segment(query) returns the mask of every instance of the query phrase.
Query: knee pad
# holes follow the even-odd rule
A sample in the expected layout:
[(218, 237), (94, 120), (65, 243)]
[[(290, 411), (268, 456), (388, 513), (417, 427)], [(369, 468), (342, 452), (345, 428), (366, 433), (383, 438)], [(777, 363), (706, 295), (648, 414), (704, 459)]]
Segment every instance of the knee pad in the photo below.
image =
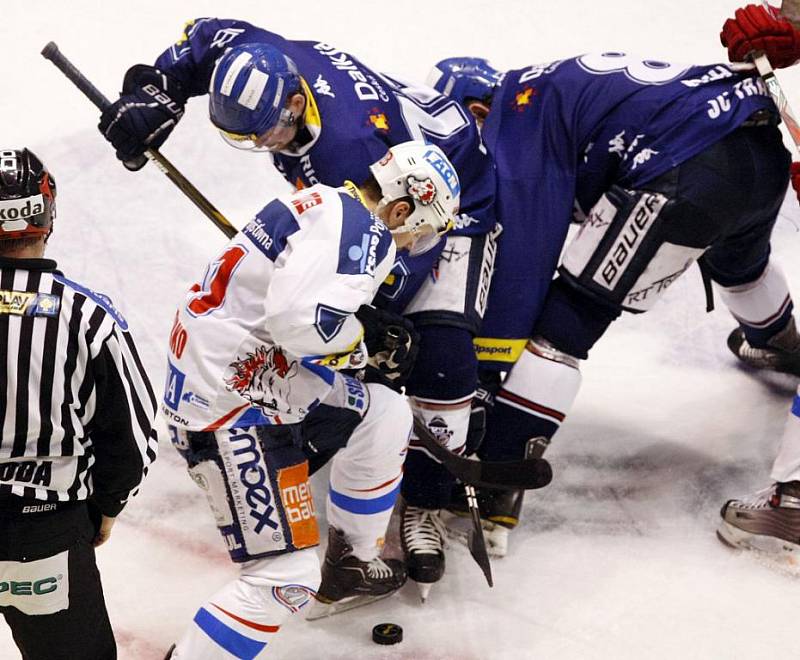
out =
[(556, 349), (540, 338), (534, 338), (529, 343), (519, 360), (515, 364), (496, 396), (494, 409), (489, 416), (486, 436), (478, 455), (487, 460), (519, 460), (530, 452), (529, 441), (536, 438), (544, 438), (544, 445), (551, 438), (565, 418), (573, 403), (580, 386), (581, 376), (577, 359)]
[(781, 268), (771, 259), (758, 278), (748, 283), (730, 287), (724, 287), (717, 285), (721, 298), (733, 316), (740, 324), (749, 343), (753, 346), (765, 346), (768, 340), (787, 325), (792, 313), (793, 305), (786, 278)]
[(454, 400), (473, 395), (477, 381), (477, 361), (471, 333), (464, 329), (451, 326), (425, 325), (418, 328), (420, 335), (420, 348), (413, 371), (406, 385), (406, 392), (410, 395), (427, 399), (444, 400)]

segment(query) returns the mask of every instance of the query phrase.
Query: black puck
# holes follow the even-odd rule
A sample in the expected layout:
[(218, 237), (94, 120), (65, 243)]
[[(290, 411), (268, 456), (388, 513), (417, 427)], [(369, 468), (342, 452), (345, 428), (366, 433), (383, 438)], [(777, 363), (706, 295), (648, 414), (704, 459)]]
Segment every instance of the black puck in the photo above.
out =
[(372, 634), (373, 643), (374, 642), (381, 645), (393, 645), (401, 642), (403, 638), (403, 629), (399, 625), (392, 623), (382, 623), (373, 627)]

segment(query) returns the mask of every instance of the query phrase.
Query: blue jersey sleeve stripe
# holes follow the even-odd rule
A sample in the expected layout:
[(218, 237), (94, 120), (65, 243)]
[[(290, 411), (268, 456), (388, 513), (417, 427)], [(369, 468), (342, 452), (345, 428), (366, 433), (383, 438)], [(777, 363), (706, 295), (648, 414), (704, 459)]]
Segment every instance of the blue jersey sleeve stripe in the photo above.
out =
[(367, 515), (379, 513), (391, 508), (394, 506), (400, 487), (400, 483), (390, 492), (377, 498), (369, 499), (364, 499), (354, 498), (343, 494), (337, 491), (331, 486), (329, 491), (329, 495), (332, 503), (339, 508), (354, 514)]
[(267, 644), (247, 637), (226, 625), (215, 617), (205, 609), (201, 607), (195, 616), (194, 621), (214, 642), (237, 658), (244, 660), (254, 660)]
[(796, 394), (794, 397), (791, 411), (794, 416), (800, 417), (800, 395)]

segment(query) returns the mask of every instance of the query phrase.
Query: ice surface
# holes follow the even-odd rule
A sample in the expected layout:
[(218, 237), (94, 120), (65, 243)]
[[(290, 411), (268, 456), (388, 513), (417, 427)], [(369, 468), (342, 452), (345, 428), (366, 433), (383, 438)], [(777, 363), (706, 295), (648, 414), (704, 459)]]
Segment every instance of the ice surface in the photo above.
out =
[[(713, 532), (723, 500), (767, 484), (769, 468), (795, 385), (788, 377), (759, 378), (738, 368), (723, 343), (733, 323), (723, 309), (705, 315), (700, 278), (693, 268), (651, 313), (618, 321), (584, 366), (584, 387), (550, 454), (556, 476), (550, 488), (528, 496), (522, 525), (512, 536), (509, 556), (494, 563), (496, 587), (490, 591), (464, 547), (451, 548), (446, 576), (420, 607), (413, 585), (381, 604), (312, 624), (297, 620), (288, 624), (272, 645), (275, 659), (556, 659), (752, 659), (790, 656), (797, 647), (798, 582), (719, 545)], [(715, 62), (726, 57), (716, 38), (722, 22), (739, 4), (733, 1), (595, 0), (549, 3), (533, 0), (372, 3), (351, 1), (289, 3), (137, 0), (131, 3), (41, 0), (35, 3), (4, 3), (0, 20), (0, 42), (3, 46), (0, 146), (34, 148), (57, 176), (59, 217), (49, 252), (69, 276), (109, 294), (126, 313), (156, 387), (163, 383), (165, 346), (176, 302), (223, 242), (221, 234), (151, 165), (135, 175), (124, 170), (96, 131), (97, 111), (38, 52), (51, 39), (109, 96), (115, 96), (128, 65), (148, 61), (179, 36), (184, 20), (201, 15), (235, 15), (291, 37), (326, 40), (357, 54), (373, 67), (424, 80), (431, 62), (454, 54), (486, 55), (501, 69), (595, 50), (622, 50), (674, 61)], [(110, 542), (97, 553), (122, 660), (158, 660), (192, 617), (198, 604), (233, 574), (202, 497), (162, 433), (161, 455), (140, 495), (121, 516)], [(203, 100), (194, 100), (163, 152), (238, 226), (285, 186), (263, 156), (238, 153), (224, 145), (207, 122)], [(797, 292), (800, 278), (797, 202), (789, 198), (775, 234), (774, 249)], [(405, 627), (405, 640), (396, 648), (378, 648), (369, 639), (373, 624), (391, 620)], [(789, 96), (800, 109), (800, 72), (780, 73)], [(0, 623), (0, 658), (19, 657), (6, 627)], [(315, 484), (320, 504), (324, 500), (324, 479)]]

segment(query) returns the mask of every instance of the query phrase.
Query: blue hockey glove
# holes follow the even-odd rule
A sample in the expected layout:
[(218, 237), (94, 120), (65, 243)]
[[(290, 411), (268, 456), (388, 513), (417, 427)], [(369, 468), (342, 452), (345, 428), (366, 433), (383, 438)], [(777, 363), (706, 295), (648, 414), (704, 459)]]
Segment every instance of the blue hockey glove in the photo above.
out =
[(130, 170), (138, 170), (147, 162), (143, 155), (148, 148), (157, 148), (162, 145), (183, 114), (186, 96), (177, 80), (149, 65), (134, 65), (126, 73), (120, 98), (103, 111), (98, 127), (100, 131), (116, 150), (116, 155)]

